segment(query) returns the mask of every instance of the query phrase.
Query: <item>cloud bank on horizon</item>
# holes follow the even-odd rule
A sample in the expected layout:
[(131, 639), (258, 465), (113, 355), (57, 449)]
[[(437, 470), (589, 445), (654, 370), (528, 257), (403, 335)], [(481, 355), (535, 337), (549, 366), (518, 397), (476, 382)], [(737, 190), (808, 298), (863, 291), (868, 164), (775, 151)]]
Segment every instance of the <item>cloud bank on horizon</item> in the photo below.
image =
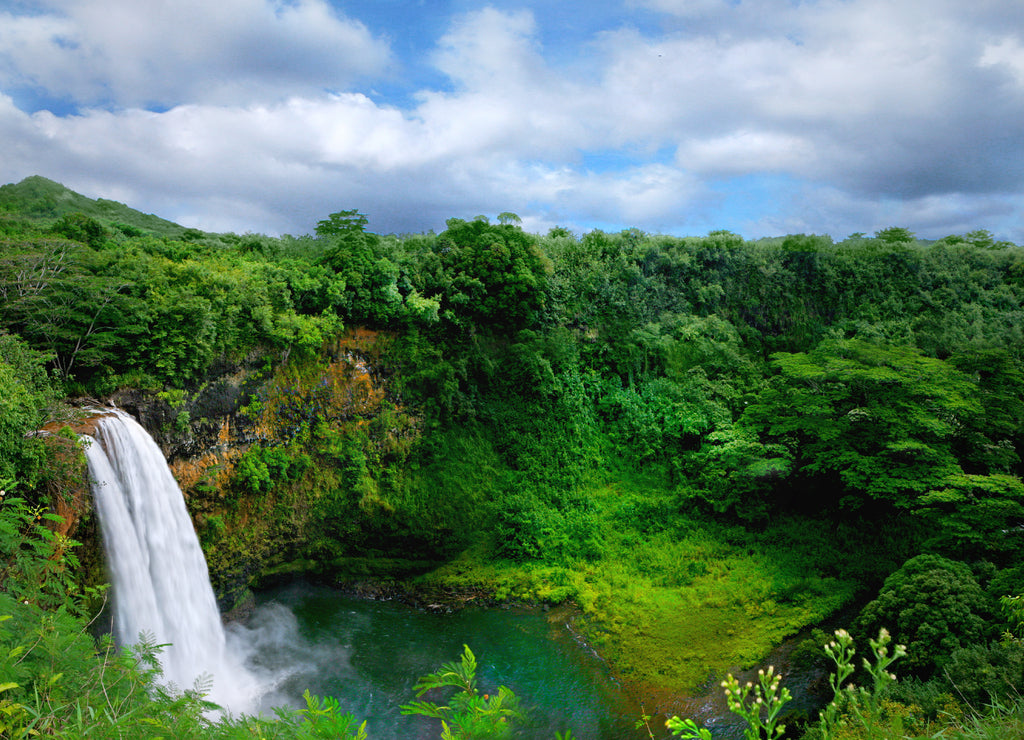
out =
[(727, 228), (750, 238), (800, 232), (843, 235), (901, 225), (928, 239), (984, 228), (1019, 244), (1024, 240), (1024, 4), (1017, 0), (695, 0), (495, 0), (488, 5), (464, 0), (11, 0), (0, 13), (0, 183), (39, 173), (92, 197), (111, 198), (203, 230), (306, 234), (330, 212), (358, 207), (380, 233), (442, 229), (446, 218), (515, 211), (532, 232), (560, 225), (576, 231), (629, 228), (680, 235)]

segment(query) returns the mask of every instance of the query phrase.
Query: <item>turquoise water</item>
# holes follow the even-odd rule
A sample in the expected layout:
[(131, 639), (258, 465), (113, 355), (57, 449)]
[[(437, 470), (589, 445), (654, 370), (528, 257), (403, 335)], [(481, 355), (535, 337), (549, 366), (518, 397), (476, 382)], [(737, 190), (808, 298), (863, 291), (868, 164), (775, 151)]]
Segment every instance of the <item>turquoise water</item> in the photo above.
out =
[(400, 715), (399, 706), (414, 699), (413, 686), (419, 676), (435, 671), (441, 663), (458, 659), (465, 643), (477, 655), (480, 691), (488, 694), (504, 684), (517, 693), (530, 718), (518, 737), (554, 739), (555, 733), (570, 730), (578, 740), (626, 740), (648, 738), (647, 732), (634, 727), (642, 712), (639, 703), (611, 679), (603, 662), (576, 639), (567, 627), (568, 611), (512, 608), (467, 608), (450, 614), (417, 610), (401, 603), (354, 599), (327, 588), (300, 583), (260, 593), (256, 610), (245, 626), (235, 625), (229, 632), (229, 639), (245, 645), (251, 652), (250, 662), (277, 687), (263, 699), (264, 707), (286, 704), (300, 705), (303, 690), (336, 697), (342, 708), (367, 721), (367, 732), (373, 740), (436, 738), (441, 734), (439, 720)]

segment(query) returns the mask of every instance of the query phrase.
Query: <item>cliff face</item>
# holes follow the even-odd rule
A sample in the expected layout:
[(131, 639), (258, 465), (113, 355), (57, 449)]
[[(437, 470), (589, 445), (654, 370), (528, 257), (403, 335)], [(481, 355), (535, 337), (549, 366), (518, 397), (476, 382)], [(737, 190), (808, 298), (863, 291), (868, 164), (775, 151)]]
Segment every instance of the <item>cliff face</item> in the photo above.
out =
[[(344, 454), (322, 456), (324, 447), (337, 448), (371, 444), (373, 421), (384, 411), (393, 415), (397, 407), (389, 401), (380, 359), (386, 337), (373, 331), (350, 331), (317, 359), (289, 363), (272, 370), (254, 362), (214, 377), (193, 392), (153, 392), (123, 389), (103, 401), (135, 416), (160, 445), (181, 488), (208, 560), (212, 582), (223, 610), (237, 605), (255, 579), (271, 571), (308, 568), (310, 553), (332, 550), (325, 542), (345, 532), (324, 531), (329, 512), (366, 506), (372, 495), (354, 490), (360, 482), (334, 469), (349, 460)], [(405, 422), (403, 435), (414, 434), (414, 425)], [(86, 519), (73, 513), (71, 527)], [(87, 420), (78, 431), (89, 432)], [(83, 532), (94, 540), (95, 531)]]

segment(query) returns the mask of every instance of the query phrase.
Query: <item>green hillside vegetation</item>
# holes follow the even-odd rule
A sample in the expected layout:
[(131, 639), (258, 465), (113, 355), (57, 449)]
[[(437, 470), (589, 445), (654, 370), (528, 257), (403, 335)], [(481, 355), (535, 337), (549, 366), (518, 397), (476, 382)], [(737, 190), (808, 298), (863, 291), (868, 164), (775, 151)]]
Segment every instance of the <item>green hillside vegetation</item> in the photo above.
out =
[[(985, 728), (1022, 725), (1024, 669), (1019, 612), (1024, 567), (1024, 249), (978, 231), (924, 243), (900, 227), (842, 240), (806, 234), (750, 242), (724, 230), (699, 237), (673, 237), (637, 231), (528, 234), (511, 217), (449, 220), (443, 233), (400, 236), (369, 234), (363, 214), (341, 209), (303, 237), (192, 233), (109, 201), (90, 201), (40, 177), (0, 188), (0, 483), (4, 491), (0, 593), (0, 637), (15, 673), (0, 672), (0, 723), (62, 722), (102, 700), (74, 683), (121, 670), (124, 714), (108, 711), (109, 728), (144, 717), (176, 736), (244, 733), (240, 726), (203, 727), (195, 696), (144, 698), (151, 677), (128, 665), (96, 667), (83, 626), (88, 598), (75, 583), (74, 548), (38, 527), (58, 485), (52, 450), (30, 432), (66, 413), (68, 400), (140, 388), (168, 400), (179, 429), (187, 429), (194, 403), (243, 367), (258, 379), (244, 412), (263, 429), (222, 488), (194, 492), (214, 503), (195, 517), (216, 585), (223, 591), (253, 585), (258, 575), (240, 575), (242, 560), (281, 570), (297, 565), (329, 581), (369, 575), (423, 589), (454, 589), (507, 599), (578, 604), (583, 633), (623, 679), (642, 691), (690, 693), (731, 671), (754, 666), (781, 640), (845, 612), (856, 635), (865, 639), (884, 627), (909, 650), (899, 680), (878, 688), (870, 703), (848, 698), (834, 707), (848, 723), (802, 727), (810, 737), (919, 737), (946, 727), (946, 737), (992, 737)], [(368, 329), (383, 390), (372, 409), (339, 403), (337, 365), (346, 331)], [(75, 641), (67, 666), (28, 668), (54, 658), (60, 641), (29, 647), (36, 632)], [(824, 639), (820, 634), (800, 650), (813, 665)], [(294, 717), (270, 732), (313, 731)], [(263, 536), (272, 538), (273, 556), (258, 550)]]
[(186, 228), (151, 214), (144, 214), (122, 203), (105, 199), (92, 199), (70, 190), (64, 186), (40, 176), (30, 176), (18, 183), (0, 186), (0, 235), (6, 229), (11, 229), (11, 221), (19, 221), (37, 226), (48, 227), (62, 218), (80, 214), (95, 220), (107, 229), (122, 230), (131, 235), (138, 235), (137, 231), (165, 237), (181, 238), (187, 232)]

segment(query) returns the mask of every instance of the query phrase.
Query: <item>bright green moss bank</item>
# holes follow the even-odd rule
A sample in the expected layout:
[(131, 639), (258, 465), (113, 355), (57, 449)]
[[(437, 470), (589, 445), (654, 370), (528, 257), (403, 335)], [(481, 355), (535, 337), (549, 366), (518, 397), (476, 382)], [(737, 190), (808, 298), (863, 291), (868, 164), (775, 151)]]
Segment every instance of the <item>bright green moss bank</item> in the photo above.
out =
[[(422, 584), (484, 590), (502, 598), (551, 602), (572, 601), (581, 608), (577, 626), (583, 636), (608, 660), (617, 676), (633, 685), (692, 695), (708, 678), (759, 662), (785, 638), (826, 618), (854, 598), (854, 581), (823, 574), (835, 570), (835, 553), (813, 540), (814, 522), (784, 522), (758, 534), (705, 521), (676, 518), (672, 525), (623, 521), (622, 512), (671, 504), (673, 492), (623, 480), (590, 491), (587, 496), (595, 502), (598, 537), (602, 545), (600, 557), (559, 565), (494, 558), (488, 543), (479, 543), (451, 562), (418, 580)], [(802, 531), (805, 541), (797, 541), (793, 531)]]

